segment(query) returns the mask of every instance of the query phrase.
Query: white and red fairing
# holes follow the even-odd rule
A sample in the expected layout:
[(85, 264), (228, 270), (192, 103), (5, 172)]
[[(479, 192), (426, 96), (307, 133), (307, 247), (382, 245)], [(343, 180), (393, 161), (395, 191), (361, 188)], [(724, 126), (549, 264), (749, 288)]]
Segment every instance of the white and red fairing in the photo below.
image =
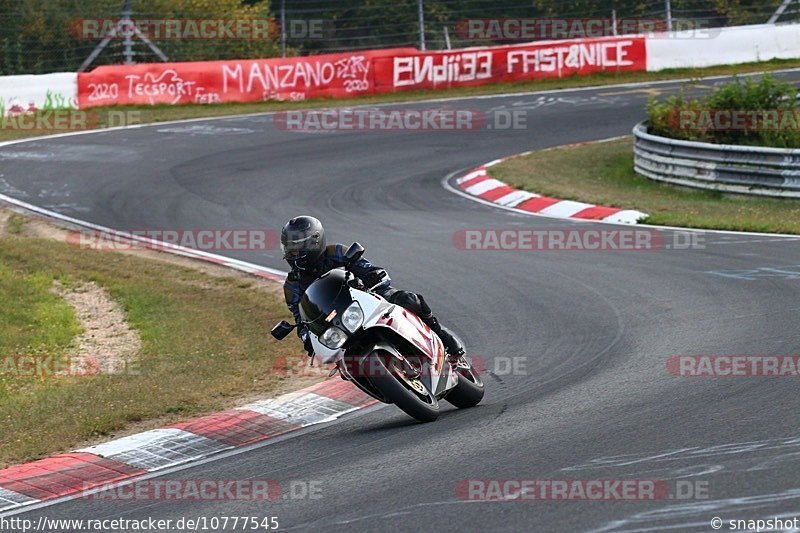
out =
[[(391, 303), (378, 295), (349, 287), (350, 294), (353, 300), (358, 302), (364, 314), (363, 330), (367, 330), (375, 328), (387, 328), (393, 331), (414, 345), (423, 353), (429, 357), (433, 368), (431, 390), (435, 391), (439, 389), (438, 382), (444, 365), (448, 364), (443, 343), (439, 337), (423, 322), (414, 314), (402, 307)], [(345, 355), (345, 349), (333, 350), (323, 345), (313, 333), (311, 339), (316, 356), (322, 363), (335, 363)], [(457, 384), (458, 378), (454, 372), (448, 372), (448, 382), (445, 388), (449, 389)]]

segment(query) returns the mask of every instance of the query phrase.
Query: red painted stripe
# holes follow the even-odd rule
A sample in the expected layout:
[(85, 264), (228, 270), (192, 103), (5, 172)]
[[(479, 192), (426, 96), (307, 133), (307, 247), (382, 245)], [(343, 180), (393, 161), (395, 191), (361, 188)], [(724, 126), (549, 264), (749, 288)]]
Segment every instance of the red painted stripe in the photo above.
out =
[(518, 190), (513, 187), (506, 185), (504, 185), (488, 191), (478, 196), (481, 198), (490, 201), (494, 201), (506, 195), (514, 192)]
[(535, 198), (532, 198), (523, 202), (515, 208), (531, 212), (539, 212), (548, 207), (561, 201), (561, 200), (551, 198), (547, 197), (539, 197)]
[(300, 425), (248, 410), (231, 410), (225, 412), (217, 413), (172, 426), (170, 427), (176, 428), (235, 446), (242, 446), (270, 438), (300, 428)]
[(116, 461), (105, 459), (91, 453), (78, 452), (59, 455), (30, 463), (14, 466), (0, 471), (0, 487), (39, 500), (45, 500), (79, 492), (107, 483), (113, 483), (145, 472), (146, 471)]
[(466, 181), (459, 184), (459, 188), (466, 189), (471, 186), (477, 184), (491, 178), (487, 175), (483, 174), (483, 175), (478, 176)]
[(358, 407), (363, 407), (378, 402), (374, 398), (370, 397), (359, 389), (353, 384), (338, 377), (335, 377), (305, 389), (299, 392), (307, 392), (322, 395), (332, 399)]
[(593, 207), (587, 208), (573, 215), (572, 218), (588, 219), (593, 220), (599, 220), (612, 215), (620, 211), (622, 209), (600, 206), (595, 206)]

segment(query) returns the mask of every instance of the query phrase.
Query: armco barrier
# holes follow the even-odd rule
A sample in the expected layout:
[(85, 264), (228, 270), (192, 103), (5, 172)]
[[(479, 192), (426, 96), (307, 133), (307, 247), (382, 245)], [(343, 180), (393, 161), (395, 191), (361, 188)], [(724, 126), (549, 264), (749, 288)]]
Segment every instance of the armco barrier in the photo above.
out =
[(784, 197), (800, 197), (800, 150), (744, 146), (723, 145), (676, 140), (649, 134), (645, 123), (640, 123), (634, 128), (635, 144), (634, 149), (635, 171), (648, 178), (677, 185), (728, 192), (765, 196)]
[(468, 86), (490, 83), (559, 77), (605, 71), (642, 71), (647, 68), (644, 37), (627, 38), (608, 38), (467, 49), (454, 51), (420, 53), (413, 49), (394, 49), (303, 57), (182, 63), (164, 63), (101, 67), (78, 76), (78, 92), (80, 107), (124, 104), (170, 104), (296, 100), (319, 97), (341, 98), (411, 89), (427, 89)]

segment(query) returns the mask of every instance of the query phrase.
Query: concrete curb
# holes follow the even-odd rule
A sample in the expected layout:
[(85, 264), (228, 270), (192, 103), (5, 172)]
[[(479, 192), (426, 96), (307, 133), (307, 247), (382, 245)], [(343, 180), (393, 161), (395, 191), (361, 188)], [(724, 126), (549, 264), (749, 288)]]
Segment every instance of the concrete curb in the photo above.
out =
[(527, 155), (532, 152), (524, 153), (495, 160), (480, 166), (452, 180), (453, 188), (478, 199), (504, 207), (548, 217), (598, 221), (626, 224), (635, 224), (647, 217), (646, 213), (634, 210), (627, 210), (547, 197), (514, 188), (501, 181), (492, 178), (489, 174), (489, 168), (510, 159)]

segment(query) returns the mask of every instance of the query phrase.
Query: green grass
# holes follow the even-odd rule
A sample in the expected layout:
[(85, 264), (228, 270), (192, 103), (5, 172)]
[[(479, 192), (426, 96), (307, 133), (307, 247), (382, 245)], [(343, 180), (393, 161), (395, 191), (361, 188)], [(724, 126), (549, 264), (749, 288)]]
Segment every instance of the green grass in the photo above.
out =
[(491, 168), (492, 176), (514, 186), (540, 194), (565, 199), (630, 209), (638, 209), (650, 215), (645, 222), (650, 224), (713, 229), (800, 234), (800, 200), (762, 198), (677, 187), (652, 181), (635, 173), (633, 169), (632, 137), (621, 140), (541, 151), (522, 157), (514, 158)]
[(7, 265), (0, 261), (0, 404), (34, 384), (37, 378), (18, 375), (17, 366), (21, 361), (17, 358), (28, 356), (41, 357), (45, 354), (57, 358), (61, 358), (74, 339), (82, 330), (71, 306), (51, 291), (54, 281), (52, 276), (39, 272), (18, 273), (13, 270)]
[[(499, 83), (473, 87), (438, 90), (420, 90), (345, 99), (311, 99), (299, 102), (279, 102), (273, 101), (250, 103), (235, 103), (204, 105), (191, 104), (176, 106), (165, 105), (149, 106), (119, 106), (97, 109), (140, 112), (138, 116), (131, 116), (131, 120), (137, 123), (147, 123), (199, 118), (310, 108), (381, 104), (396, 102), (410, 102), (428, 99), (478, 96), (509, 93), (579, 88), (584, 87), (678, 79), (692, 79), (711, 76), (731, 75), (752, 72), (763, 72), (800, 67), (800, 59), (792, 59), (704, 68), (669, 69), (658, 72), (599, 73), (586, 76), (573, 76), (560, 79), (550, 79), (512, 83)], [(0, 142), (52, 133), (63, 133), (63, 131), (28, 132), (17, 129), (0, 129)]]
[(14, 235), (0, 238), (0, 357), (33, 351), (42, 354), (63, 353), (79, 329), (70, 307), (48, 291), (55, 278), (67, 283), (93, 281), (105, 288), (124, 310), (130, 326), (139, 332), (143, 344), (136, 371), (120, 375), (25, 377), (6, 375), (0, 398), (0, 466), (22, 462), (70, 449), (91, 439), (109, 436), (139, 421), (156, 421), (159, 425), (228, 407), (236, 400), (251, 395), (268, 395), (285, 379), (272, 374), (272, 361), (276, 356), (302, 353), (298, 342), (293, 336), (280, 345), (268, 334), (268, 328), (289, 313), (278, 293), (254, 288), (239, 277), (218, 277), (138, 256), (78, 249), (61, 242)]

